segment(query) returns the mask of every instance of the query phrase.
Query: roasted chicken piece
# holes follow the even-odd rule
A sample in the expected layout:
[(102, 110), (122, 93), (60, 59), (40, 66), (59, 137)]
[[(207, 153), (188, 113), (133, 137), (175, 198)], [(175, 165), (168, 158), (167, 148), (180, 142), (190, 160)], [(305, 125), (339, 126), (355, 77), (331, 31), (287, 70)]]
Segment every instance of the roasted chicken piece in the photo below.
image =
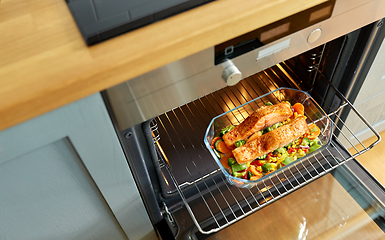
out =
[(223, 140), (228, 148), (233, 149), (235, 141), (244, 140), (256, 132), (264, 129), (276, 123), (281, 122), (289, 118), (293, 113), (290, 104), (287, 102), (281, 102), (281, 103), (269, 106), (264, 106), (258, 109), (244, 120), (243, 122), (238, 125), (233, 129), (227, 133), (222, 136)]
[(254, 160), (258, 157), (273, 151), (279, 148), (287, 145), (294, 140), (309, 131), (309, 129), (304, 116), (300, 116), (293, 120), (287, 124), (280, 127), (264, 134), (254, 140), (248, 142), (244, 145), (237, 148), (232, 151), (234, 157), (239, 164), (243, 164)]

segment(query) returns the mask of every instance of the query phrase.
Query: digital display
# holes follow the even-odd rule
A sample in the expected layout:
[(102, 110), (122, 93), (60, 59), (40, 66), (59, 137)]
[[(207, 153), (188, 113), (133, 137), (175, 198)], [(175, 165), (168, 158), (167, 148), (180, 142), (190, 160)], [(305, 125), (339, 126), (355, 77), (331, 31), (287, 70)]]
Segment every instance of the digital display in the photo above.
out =
[(260, 37), (260, 41), (263, 43), (268, 40), (284, 33), (288, 32), (290, 28), (290, 22), (288, 22), (275, 28), (269, 30), (265, 32), (261, 33)]
[(316, 21), (325, 17), (326, 17), (331, 14), (332, 10), (332, 6), (328, 6), (326, 7), (321, 9), (314, 12), (310, 14), (309, 22), (311, 22)]

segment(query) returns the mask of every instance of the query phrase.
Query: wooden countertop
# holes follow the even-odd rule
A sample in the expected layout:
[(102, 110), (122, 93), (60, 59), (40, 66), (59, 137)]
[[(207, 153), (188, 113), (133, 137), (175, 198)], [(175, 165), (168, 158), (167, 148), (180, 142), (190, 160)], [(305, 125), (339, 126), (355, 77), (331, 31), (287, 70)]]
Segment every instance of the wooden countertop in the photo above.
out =
[(218, 0), (194, 9), (93, 46), (87, 47), (64, 0), (1, 0), (0, 7), (0, 130), (7, 128), (117, 84), (135, 77), (169, 63), (182, 58), (300, 11), (326, 1), (327, 0)]

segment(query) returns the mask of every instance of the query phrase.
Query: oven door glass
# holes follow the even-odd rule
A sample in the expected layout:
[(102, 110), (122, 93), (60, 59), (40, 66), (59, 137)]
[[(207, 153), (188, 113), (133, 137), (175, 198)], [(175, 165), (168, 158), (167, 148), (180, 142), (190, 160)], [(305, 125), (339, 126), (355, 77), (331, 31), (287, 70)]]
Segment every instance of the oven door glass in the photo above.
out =
[(384, 231), (385, 225), (383, 201), (385, 197), (384, 190), (372, 177), (365, 172), (358, 162), (353, 160), (291, 194), (234, 224), (212, 235), (203, 235), (198, 233), (194, 236), (198, 239), (318, 239), (385, 239)]

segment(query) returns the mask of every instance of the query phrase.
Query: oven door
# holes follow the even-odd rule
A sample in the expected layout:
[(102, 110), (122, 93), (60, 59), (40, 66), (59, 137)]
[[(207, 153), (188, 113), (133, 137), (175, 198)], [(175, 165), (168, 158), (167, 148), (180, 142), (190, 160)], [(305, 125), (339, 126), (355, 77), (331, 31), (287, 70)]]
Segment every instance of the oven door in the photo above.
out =
[[(365, 171), (357, 161), (353, 160), (327, 174), (321, 178), (308, 184), (304, 187), (280, 200), (220, 231), (209, 235), (201, 234), (197, 229), (193, 229), (189, 234), (194, 237), (189, 238), (185, 236), (181, 239), (299, 239), (370, 239), (383, 239), (385, 235), (385, 215), (383, 203), (385, 199), (384, 189)], [(176, 218), (181, 217), (177, 214)]]

